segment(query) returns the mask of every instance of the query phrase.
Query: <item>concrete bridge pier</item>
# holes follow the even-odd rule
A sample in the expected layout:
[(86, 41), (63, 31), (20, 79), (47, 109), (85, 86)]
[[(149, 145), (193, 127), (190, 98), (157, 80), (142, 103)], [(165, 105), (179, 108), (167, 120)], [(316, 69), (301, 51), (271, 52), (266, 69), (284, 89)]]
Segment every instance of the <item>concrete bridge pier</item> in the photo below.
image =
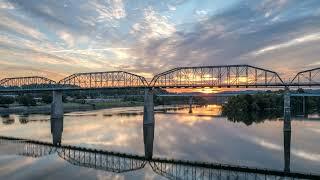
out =
[(289, 89), (286, 89), (284, 95), (284, 117), (283, 124), (284, 142), (284, 171), (286, 172), (290, 172), (290, 153), (291, 135), (291, 115), (290, 98), (290, 94)]
[(304, 96), (303, 97), (303, 113), (304, 117), (306, 117), (307, 119), (308, 115), (308, 97)]
[(153, 151), (154, 131), (155, 122), (154, 113), (154, 108), (153, 93), (152, 89), (147, 89), (145, 90), (144, 101), (144, 106), (143, 125), (144, 144), (145, 152), (145, 156), (147, 159), (151, 159), (153, 155)]
[(64, 116), (62, 97), (62, 92), (60, 91), (53, 91), (53, 97), (51, 107), (51, 119), (50, 117), (51, 132), (53, 140), (53, 144), (56, 145), (61, 145), (61, 141), (63, 129), (63, 114)]
[(153, 149), (154, 133), (154, 124), (144, 124), (143, 127), (144, 146), (145, 154), (145, 158), (148, 159), (152, 159), (153, 153)]
[(192, 110), (193, 98), (192, 95), (189, 99), (189, 113), (191, 114), (193, 111)]

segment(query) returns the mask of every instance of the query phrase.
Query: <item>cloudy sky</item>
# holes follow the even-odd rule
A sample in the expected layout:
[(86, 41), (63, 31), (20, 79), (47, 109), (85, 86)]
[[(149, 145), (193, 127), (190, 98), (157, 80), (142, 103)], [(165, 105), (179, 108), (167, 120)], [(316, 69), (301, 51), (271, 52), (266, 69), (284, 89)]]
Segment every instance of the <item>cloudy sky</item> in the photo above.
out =
[(247, 64), (259, 66), (277, 71), (283, 76), (291, 75), (298, 71), (316, 67), (320, 67), (320, 0), (190, 0), (153, 0), (149, 1), (145, 0), (0, 0), (0, 78), (4, 77), (38, 75), (45, 76), (57, 80), (76, 72), (83, 72), (117, 70), (125, 70), (148, 77), (160, 72), (179, 66), (215, 65), (234, 64)]

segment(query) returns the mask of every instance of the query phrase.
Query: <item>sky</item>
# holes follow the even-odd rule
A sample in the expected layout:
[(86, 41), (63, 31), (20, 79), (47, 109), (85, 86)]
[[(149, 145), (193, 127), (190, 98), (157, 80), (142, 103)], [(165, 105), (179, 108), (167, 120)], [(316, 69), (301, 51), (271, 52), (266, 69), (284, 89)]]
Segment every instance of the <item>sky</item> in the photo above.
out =
[(121, 70), (138, 74), (148, 78), (158, 73), (180, 66), (221, 65), (234, 64), (248, 64), (273, 70), (277, 72), (285, 79), (292, 78), (296, 72), (320, 66), (320, 0), (314, 0), (174, 0), (80, 0), (0, 0), (0, 78), (9, 77), (38, 75), (48, 77), (54, 80), (59, 80), (73, 73), (82, 72)]

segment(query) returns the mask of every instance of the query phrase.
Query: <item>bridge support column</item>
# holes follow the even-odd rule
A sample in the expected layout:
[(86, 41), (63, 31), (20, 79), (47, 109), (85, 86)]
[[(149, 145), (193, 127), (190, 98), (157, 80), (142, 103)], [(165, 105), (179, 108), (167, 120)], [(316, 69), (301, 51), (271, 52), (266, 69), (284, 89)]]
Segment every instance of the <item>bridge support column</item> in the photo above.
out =
[(189, 113), (191, 114), (193, 111), (192, 110), (193, 98), (192, 95), (189, 99)]
[(283, 124), (284, 142), (284, 171), (289, 172), (290, 172), (290, 153), (291, 135), (291, 115), (290, 98), (290, 94), (289, 89), (286, 89), (284, 95), (284, 117)]
[(56, 145), (61, 145), (61, 141), (63, 129), (63, 114), (64, 116), (62, 97), (62, 92), (60, 91), (53, 91), (53, 97), (51, 107), (51, 116), (50, 120), (51, 128), (51, 132), (53, 140), (53, 144)]
[(306, 117), (307, 119), (308, 115), (308, 97), (304, 96), (303, 97), (303, 113), (304, 117)]
[(147, 89), (145, 90), (144, 103), (144, 107), (143, 124), (144, 144), (145, 152), (145, 156), (147, 159), (151, 159), (153, 155), (153, 151), (154, 131), (155, 122), (154, 113), (154, 108), (153, 93), (151, 89)]

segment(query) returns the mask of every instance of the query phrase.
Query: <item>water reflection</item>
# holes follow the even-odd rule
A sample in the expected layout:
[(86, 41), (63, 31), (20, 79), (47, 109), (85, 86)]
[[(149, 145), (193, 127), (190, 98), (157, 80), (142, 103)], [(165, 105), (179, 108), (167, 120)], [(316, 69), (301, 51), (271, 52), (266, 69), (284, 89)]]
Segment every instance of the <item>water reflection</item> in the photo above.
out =
[(2, 119), (2, 123), (8, 125), (13, 124), (15, 121), (16, 120), (9, 117), (8, 118), (4, 118)]
[(73, 146), (54, 146), (53, 144), (36, 141), (4, 137), (0, 137), (0, 142), (1, 148), (5, 147), (13, 149), (16, 152), (8, 151), (13, 154), (38, 158), (49, 155), (55, 155), (73, 165), (83, 167), (115, 173), (120, 173), (134, 171), (145, 168), (146, 164), (147, 164), (151, 167), (152, 171), (161, 176), (171, 179), (229, 179), (282, 179), (315, 179), (320, 177), (320, 176), (310, 174), (294, 173), (262, 169), (254, 169), (242, 166), (233, 166), (213, 163), (193, 162), (180, 160), (154, 159), (148, 159), (141, 156), (122, 153), (91, 149)]
[(143, 124), (143, 130), (144, 146), (145, 156), (147, 159), (151, 159), (153, 155), (153, 151), (154, 135), (154, 131), (155, 125), (153, 124)]
[(21, 124), (26, 124), (30, 121), (28, 121), (28, 116), (20, 116), (19, 121)]
[(63, 117), (59, 118), (51, 118), (50, 120), (51, 128), (52, 140), (53, 144), (57, 145), (61, 145), (62, 134), (63, 130)]
[[(6, 125), (14, 124), (15, 122), (19, 122), (21, 124), (27, 125), (28, 123), (37, 122), (45, 122), (50, 121), (50, 118), (36, 118), (33, 116), (31, 116), (28, 114), (17, 115), (13, 114), (10, 114), (6, 115), (1, 115), (0, 120), (1, 118), (2, 123)], [(44, 114), (43, 116), (45, 116)]]
[(62, 148), (58, 152), (58, 156), (67, 161), (71, 164), (78, 166), (91, 168), (117, 173), (122, 173), (126, 172), (133, 171), (144, 168), (146, 162), (144, 158), (137, 156), (112, 152), (105, 152), (96, 150), (92, 150), (86, 149), (84, 150), (80, 148)]
[(291, 147), (291, 131), (285, 131), (283, 132), (284, 142), (284, 171), (286, 172), (290, 172), (290, 161), (291, 149), (290, 145)]
[[(106, 149), (118, 152), (123, 152), (143, 155), (147, 159), (151, 157), (166, 157), (189, 160), (201, 160), (263, 168), (272, 168), (280, 170), (307, 171), (319, 172), (318, 166), (319, 160), (319, 142), (317, 137), (320, 127), (318, 121), (306, 121), (294, 120), (292, 134), (283, 133), (283, 121), (269, 121), (265, 120), (264, 123), (252, 123), (249, 127), (242, 123), (233, 123), (225, 118), (218, 116), (219, 106), (210, 106), (206, 107), (193, 107), (193, 113), (189, 115), (187, 106), (178, 110), (171, 109), (166, 111), (164, 107), (157, 107), (158, 111), (156, 115), (156, 127), (143, 127), (142, 122), (142, 108), (119, 108), (87, 112), (71, 113), (67, 114), (62, 121), (56, 121), (63, 126), (50, 126), (48, 115), (35, 115), (23, 116), (9, 115), (16, 122), (8, 126), (2, 126), (0, 130), (0, 134), (41, 140), (53, 142), (53, 136), (58, 137), (56, 141), (65, 144), (70, 144), (99, 149)], [(293, 147), (290, 147), (290, 136), (293, 135)], [(26, 119), (28, 124), (21, 124), (20, 119)], [(56, 131), (51, 130), (52, 127), (58, 127)], [(292, 161), (290, 170), (285, 167), (290, 167), (290, 160)], [(292, 158), (290, 155), (290, 148), (292, 148)], [(130, 115), (125, 115), (127, 111)], [(305, 126), (304, 130), (300, 129)], [(53, 132), (57, 132), (56, 136)]]

